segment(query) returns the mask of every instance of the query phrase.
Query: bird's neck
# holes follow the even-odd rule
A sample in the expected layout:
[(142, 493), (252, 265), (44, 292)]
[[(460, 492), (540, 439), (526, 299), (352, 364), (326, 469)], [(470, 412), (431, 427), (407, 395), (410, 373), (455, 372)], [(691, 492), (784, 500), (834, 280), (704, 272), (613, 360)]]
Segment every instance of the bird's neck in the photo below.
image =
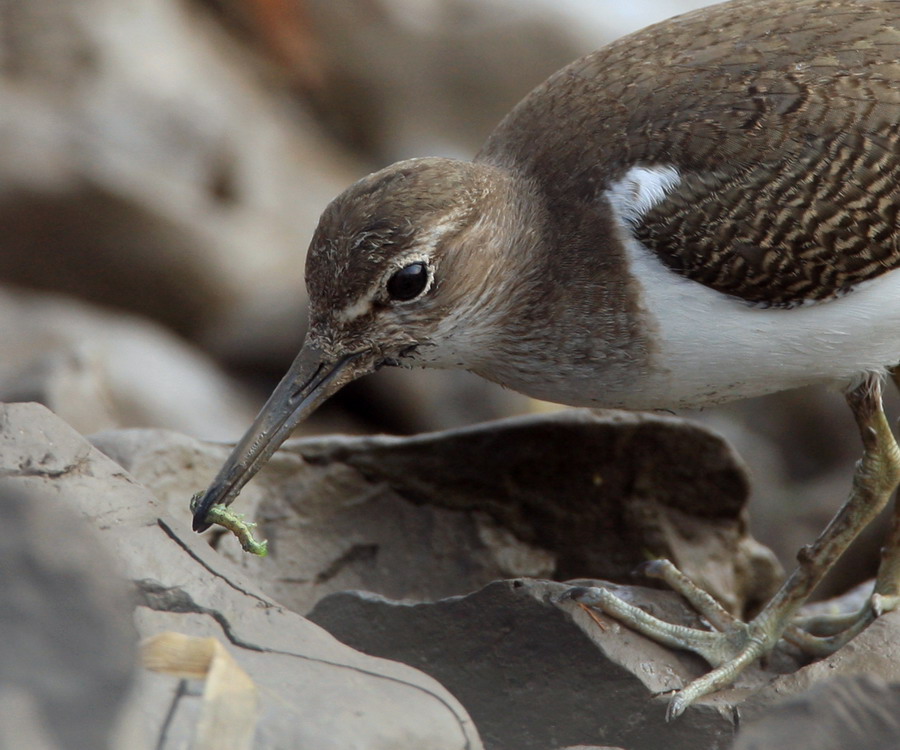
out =
[(565, 208), (555, 203), (555, 198), (541, 193), (531, 179), (506, 171), (498, 181), (501, 207), (490, 216), (497, 269), (502, 269), (502, 278), (493, 283), (494, 294), (484, 301), (490, 311), (493, 339), (488, 356), (471, 369), (485, 377), (535, 397), (573, 404), (566, 383), (580, 378), (614, 380), (619, 369), (624, 373), (646, 357), (648, 347), (640, 323), (640, 297), (630, 280), (626, 258), (606, 200), (566, 201)]

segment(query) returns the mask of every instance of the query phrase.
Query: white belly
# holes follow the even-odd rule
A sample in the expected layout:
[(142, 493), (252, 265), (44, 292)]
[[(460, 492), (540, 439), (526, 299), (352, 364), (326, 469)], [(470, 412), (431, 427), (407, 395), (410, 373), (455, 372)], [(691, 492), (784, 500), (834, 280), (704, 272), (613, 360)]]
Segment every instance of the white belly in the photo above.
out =
[(606, 195), (615, 218), (634, 282), (640, 290), (640, 305), (653, 345), (648, 367), (629, 381), (614, 383), (607, 399), (627, 408), (669, 408), (700, 405), (750, 397), (815, 383), (846, 385), (865, 372), (880, 371), (900, 362), (900, 269), (861, 285), (843, 298), (786, 309), (756, 307), (689, 280), (668, 269), (634, 237), (632, 226), (680, 183), (680, 175), (672, 166), (633, 167), (621, 180), (611, 186)]
[(622, 394), (633, 408), (693, 406), (755, 396), (814, 383), (847, 385), (863, 372), (883, 370), (900, 362), (900, 270), (891, 271), (839, 298), (789, 309), (754, 307), (680, 276), (665, 267), (629, 233), (625, 239), (630, 267), (641, 289), (641, 305), (656, 342), (649, 370), (633, 384), (633, 394)]

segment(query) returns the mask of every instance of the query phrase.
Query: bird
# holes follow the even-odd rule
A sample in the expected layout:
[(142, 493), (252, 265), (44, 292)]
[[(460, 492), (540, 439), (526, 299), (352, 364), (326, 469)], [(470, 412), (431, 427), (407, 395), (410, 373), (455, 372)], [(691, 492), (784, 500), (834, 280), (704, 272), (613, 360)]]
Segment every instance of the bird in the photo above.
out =
[(195, 530), (205, 530), (210, 507), (229, 504), (300, 422), (345, 384), (385, 366), (464, 369), (534, 398), (580, 407), (652, 410), (707, 406), (818, 383), (842, 390), (859, 428), (863, 449), (846, 503), (817, 539), (799, 551), (796, 569), (753, 619), (737, 620), (666, 561), (647, 568), (690, 601), (709, 625), (695, 629), (671, 626), (598, 587), (571, 587), (566, 595), (672, 647), (689, 649), (704, 657), (712, 669), (671, 696), (667, 716), (674, 718), (700, 697), (732, 683), (739, 673), (785, 638), (814, 655), (831, 653), (900, 601), (900, 513), (895, 513), (872, 594), (858, 613), (800, 620), (797, 610), (854, 537), (888, 502), (900, 479), (900, 452), (882, 407), (882, 386), (900, 360), (900, 0), (731, 0), (652, 25), (570, 63), (526, 96), (499, 124), (472, 161), (427, 156), (394, 163), (356, 182), (326, 206), (305, 259), (310, 322), (301, 352), (193, 510)]

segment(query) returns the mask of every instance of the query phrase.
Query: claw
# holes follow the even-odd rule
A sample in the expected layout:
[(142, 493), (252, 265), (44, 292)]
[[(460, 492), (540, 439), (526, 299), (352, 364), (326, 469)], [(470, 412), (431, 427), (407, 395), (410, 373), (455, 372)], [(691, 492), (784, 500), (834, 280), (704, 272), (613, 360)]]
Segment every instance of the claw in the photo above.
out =
[(873, 593), (870, 599), (870, 603), (872, 610), (876, 617), (880, 617), (888, 612), (892, 611), (900, 605), (900, 597), (896, 596), (891, 596)]
[(632, 575), (656, 579), (662, 579), (664, 576), (663, 569), (666, 561), (656, 559), (652, 559), (641, 563), (632, 570)]
[(571, 600), (581, 604), (597, 604), (597, 598), (595, 594), (592, 596), (592, 591), (591, 587), (577, 586), (568, 589), (559, 596), (559, 601), (564, 601)]
[(683, 691), (676, 691), (667, 707), (665, 721), (669, 722), (673, 721), (681, 716), (686, 711), (690, 704), (690, 702), (683, 697)]

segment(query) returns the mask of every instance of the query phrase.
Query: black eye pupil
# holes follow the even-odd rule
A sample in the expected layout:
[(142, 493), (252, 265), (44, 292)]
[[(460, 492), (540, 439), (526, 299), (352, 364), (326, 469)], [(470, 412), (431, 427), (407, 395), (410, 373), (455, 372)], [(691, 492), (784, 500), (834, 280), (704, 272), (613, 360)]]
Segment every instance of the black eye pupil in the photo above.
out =
[(409, 265), (395, 272), (389, 279), (387, 283), (387, 291), (392, 300), (403, 301), (412, 300), (423, 292), (428, 282), (428, 272), (425, 263), (417, 262)]

